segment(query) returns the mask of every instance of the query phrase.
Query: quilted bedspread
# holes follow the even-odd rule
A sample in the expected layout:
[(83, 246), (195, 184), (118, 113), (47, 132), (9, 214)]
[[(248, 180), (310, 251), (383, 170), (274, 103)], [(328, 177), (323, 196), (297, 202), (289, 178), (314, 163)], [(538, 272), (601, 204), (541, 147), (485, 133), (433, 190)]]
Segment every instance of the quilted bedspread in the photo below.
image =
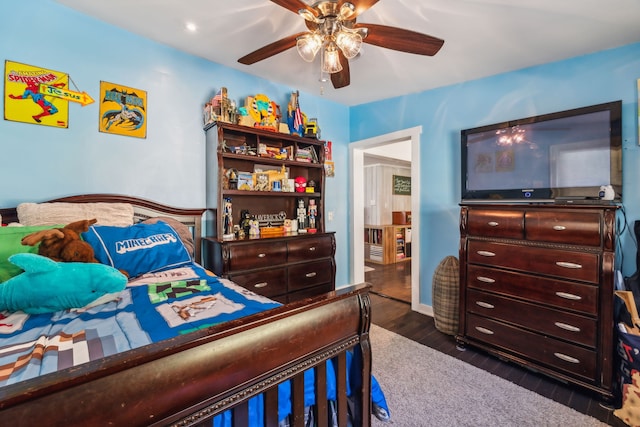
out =
[(115, 354), (165, 339), (276, 307), (280, 304), (238, 286), (227, 280), (211, 276), (199, 265), (194, 264), (187, 267), (144, 276), (129, 284), (116, 300), (83, 310), (68, 310), (45, 314), (30, 315), (20, 312), (0, 312), (0, 386), (11, 384)]
[[(237, 285), (230, 281), (213, 276), (196, 263), (188, 266), (147, 275), (130, 282), (115, 300), (84, 309), (59, 311), (55, 313), (30, 315), (20, 312), (0, 312), (0, 387), (33, 378), (190, 332), (280, 306), (280, 304)], [(291, 412), (291, 384), (287, 381), (278, 385), (280, 425), (287, 425), (286, 418)], [(250, 426), (261, 426), (263, 417), (262, 395), (249, 400)], [(314, 373), (311, 369), (305, 372), (305, 407), (315, 404)], [(330, 360), (326, 365), (327, 373), (327, 399), (334, 400), (336, 395), (335, 371)], [(232, 425), (230, 412), (226, 412), (214, 418), (214, 427)], [(386, 407), (383, 394), (380, 390), (378, 400)]]

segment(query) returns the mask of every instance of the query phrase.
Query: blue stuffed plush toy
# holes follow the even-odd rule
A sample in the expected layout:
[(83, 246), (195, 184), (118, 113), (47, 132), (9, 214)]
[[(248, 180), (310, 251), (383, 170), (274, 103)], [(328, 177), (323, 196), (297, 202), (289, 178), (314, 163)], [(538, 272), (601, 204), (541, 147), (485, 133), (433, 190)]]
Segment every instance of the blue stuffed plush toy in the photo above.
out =
[(0, 284), (0, 310), (16, 311), (21, 310), (30, 314), (47, 313), (68, 309), (85, 307), (95, 302), (110, 299), (114, 299), (112, 294), (120, 293), (125, 287), (127, 283), (127, 278), (115, 268), (103, 264), (72, 262), (57, 262), (40, 255), (28, 253), (19, 253), (9, 257), (9, 261), (24, 270), (24, 272)]

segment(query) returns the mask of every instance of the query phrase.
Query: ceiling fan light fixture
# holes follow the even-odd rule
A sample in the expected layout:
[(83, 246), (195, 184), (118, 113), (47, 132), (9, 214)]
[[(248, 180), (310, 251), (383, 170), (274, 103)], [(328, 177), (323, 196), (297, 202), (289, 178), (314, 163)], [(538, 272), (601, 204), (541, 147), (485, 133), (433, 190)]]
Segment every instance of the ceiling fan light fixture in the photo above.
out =
[(347, 59), (351, 59), (355, 57), (359, 52), (362, 44), (362, 36), (356, 31), (349, 30), (343, 28), (335, 35), (336, 43)]
[(342, 71), (343, 68), (340, 62), (339, 52), (335, 45), (332, 41), (331, 43), (327, 44), (323, 52), (322, 71), (323, 72), (330, 74), (336, 73)]
[(313, 13), (306, 9), (300, 9), (298, 12), (299, 15), (307, 21), (318, 23), (319, 21), (315, 15)]
[(355, 6), (351, 3), (347, 2), (344, 2), (340, 8), (338, 15), (338, 19), (341, 20), (347, 20), (354, 14), (356, 10)]
[(297, 50), (300, 56), (307, 62), (312, 62), (320, 49), (322, 45), (322, 38), (319, 34), (315, 33), (308, 33), (298, 37), (296, 44)]

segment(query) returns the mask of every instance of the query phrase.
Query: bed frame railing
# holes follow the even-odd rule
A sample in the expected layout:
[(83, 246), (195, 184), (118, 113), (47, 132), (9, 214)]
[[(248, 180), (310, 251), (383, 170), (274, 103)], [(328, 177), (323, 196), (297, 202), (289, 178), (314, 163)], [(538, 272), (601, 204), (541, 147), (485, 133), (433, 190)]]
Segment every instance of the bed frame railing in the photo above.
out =
[[(227, 410), (233, 410), (234, 426), (246, 426), (248, 418), (247, 400), (264, 392), (266, 426), (278, 426), (278, 407), (277, 384), (288, 380), (292, 381), (292, 427), (304, 426), (303, 372), (315, 368), (316, 388), (315, 418), (318, 426), (330, 426), (326, 396), (326, 362), (332, 359), (337, 372), (337, 405), (339, 426), (346, 426), (350, 412), (354, 427), (369, 427), (371, 419), (371, 351), (369, 339), (370, 319), (369, 285), (362, 284), (285, 305), (278, 308), (90, 362), (36, 378), (0, 388), (0, 425), (30, 426), (39, 419), (49, 425), (80, 426), (178, 426), (207, 425), (214, 416)], [(132, 203), (137, 221), (156, 216), (170, 216), (192, 227), (199, 262), (203, 209), (179, 209), (134, 197), (106, 194), (91, 194), (53, 199), (48, 202), (88, 203), (93, 202)], [(352, 397), (349, 402), (346, 395), (346, 351), (353, 351), (353, 362), (357, 366), (361, 383), (351, 384)], [(16, 208), (0, 209), (4, 223), (18, 221)]]
[[(247, 400), (260, 393), (265, 393), (266, 426), (277, 426), (277, 384), (291, 378), (293, 386), (293, 426), (304, 426), (303, 373), (306, 369), (316, 368), (317, 393), (324, 395), (325, 362), (334, 359), (339, 380), (337, 405), (340, 426), (347, 425), (348, 405), (346, 394), (346, 351), (354, 351), (354, 363), (361, 364), (362, 383), (353, 386), (355, 426), (370, 426), (370, 395), (371, 353), (369, 340), (370, 304), (367, 285), (359, 285), (308, 300), (297, 302), (211, 328), (140, 348), (34, 379), (0, 388), (0, 425), (32, 425), (35, 416), (53, 425), (101, 425), (120, 426), (173, 425), (178, 426), (199, 425), (225, 410), (234, 408), (234, 425), (247, 425)], [(316, 414), (319, 426), (329, 425), (326, 399), (317, 398)]]

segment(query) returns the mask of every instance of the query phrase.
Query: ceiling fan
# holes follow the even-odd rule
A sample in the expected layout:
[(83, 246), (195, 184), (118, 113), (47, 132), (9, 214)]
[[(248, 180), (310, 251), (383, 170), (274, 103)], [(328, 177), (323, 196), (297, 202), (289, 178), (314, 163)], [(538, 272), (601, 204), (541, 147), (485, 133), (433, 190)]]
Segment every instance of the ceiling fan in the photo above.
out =
[(337, 89), (348, 86), (350, 82), (349, 59), (358, 55), (362, 42), (394, 50), (421, 55), (433, 56), (439, 51), (445, 40), (424, 34), (400, 28), (375, 24), (356, 24), (356, 17), (376, 4), (379, 0), (321, 0), (311, 5), (299, 0), (270, 0), (274, 3), (298, 14), (304, 18), (308, 31), (294, 34), (265, 46), (240, 58), (238, 62), (248, 65), (261, 61), (296, 46), (299, 54), (306, 62), (312, 62), (319, 51), (322, 72), (330, 75), (333, 86)]

